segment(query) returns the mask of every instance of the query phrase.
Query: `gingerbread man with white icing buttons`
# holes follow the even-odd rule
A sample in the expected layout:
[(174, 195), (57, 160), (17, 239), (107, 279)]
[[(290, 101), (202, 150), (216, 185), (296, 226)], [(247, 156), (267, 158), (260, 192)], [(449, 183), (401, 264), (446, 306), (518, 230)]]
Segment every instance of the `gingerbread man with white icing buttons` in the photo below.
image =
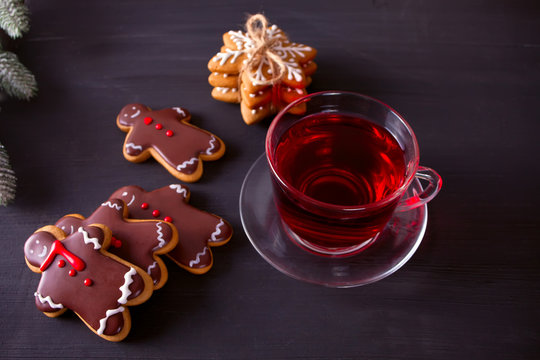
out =
[(79, 227), (95, 223), (106, 225), (112, 232), (111, 246), (109, 252), (140, 267), (148, 273), (152, 278), (155, 290), (160, 288), (166, 283), (168, 276), (167, 268), (158, 255), (166, 254), (177, 246), (178, 238), (176, 228), (172, 224), (157, 220), (142, 220), (126, 219), (128, 210), (123, 201), (119, 199), (111, 199), (102, 204), (86, 220), (81, 214), (72, 214), (64, 216), (55, 225), (60, 228), (68, 235), (76, 231)]
[(178, 246), (170, 252), (166, 254), (181, 267), (194, 274), (202, 274), (208, 271), (214, 263), (210, 247), (220, 246), (228, 242), (232, 236), (233, 230), (227, 221), (220, 217), (198, 209), (188, 204), (190, 193), (186, 185), (172, 184), (149, 192), (137, 186), (126, 186), (119, 189), (111, 195), (111, 198), (121, 198), (127, 203), (130, 218), (140, 219), (159, 218), (173, 223), (177, 228), (180, 235)]
[(59, 316), (68, 309), (73, 310), (94, 333), (109, 341), (119, 341), (125, 338), (130, 331), (131, 321), (128, 306), (137, 305), (147, 300), (152, 292), (152, 282), (150, 277), (140, 268), (116, 257), (106, 251), (110, 244), (111, 232), (105, 225), (93, 225), (79, 228), (73, 234), (66, 237), (62, 230), (53, 226), (47, 226), (36, 231), (25, 243), (24, 250), (26, 263), (31, 270), (41, 274), (41, 279), (35, 294), (36, 307), (50, 317)]
[(141, 162), (152, 156), (159, 162), (174, 176), (182, 181), (191, 182), (197, 181), (202, 175), (203, 170), (202, 161), (217, 160), (225, 153), (225, 145), (221, 139), (207, 131), (201, 129), (190, 124), (191, 114), (184, 108), (177, 107), (158, 110), (153, 110), (142, 104), (129, 104), (122, 109), (117, 118), (117, 126), (123, 131), (128, 133), (125, 140), (123, 150), (124, 157), (131, 162)]

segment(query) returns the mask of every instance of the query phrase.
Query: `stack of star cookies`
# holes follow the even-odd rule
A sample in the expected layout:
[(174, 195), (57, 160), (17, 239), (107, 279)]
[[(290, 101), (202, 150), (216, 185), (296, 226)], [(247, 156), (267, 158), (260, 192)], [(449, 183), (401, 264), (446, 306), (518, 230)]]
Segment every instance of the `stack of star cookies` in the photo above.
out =
[[(307, 94), (305, 89), (311, 82), (311, 75), (316, 71), (317, 65), (313, 60), (316, 54), (316, 50), (308, 46), (291, 42), (283, 32), (275, 25), (265, 28), (265, 39), (269, 45), (268, 50), (279, 57), (284, 65), (284, 71), (279, 79), (270, 84), (265, 83), (272, 77), (272, 67), (269, 58), (264, 56), (253, 66), (245, 68), (247, 63), (251, 60), (255, 49), (258, 45), (247, 32), (239, 31), (229, 31), (223, 35), (224, 47), (208, 62), (208, 68), (211, 72), (209, 83), (213, 86), (212, 97), (218, 100), (233, 103), (240, 103), (242, 116), (246, 124), (253, 124), (272, 114), (277, 112), (292, 102)], [(305, 109), (305, 105), (290, 108), (290, 113), (302, 113)]]

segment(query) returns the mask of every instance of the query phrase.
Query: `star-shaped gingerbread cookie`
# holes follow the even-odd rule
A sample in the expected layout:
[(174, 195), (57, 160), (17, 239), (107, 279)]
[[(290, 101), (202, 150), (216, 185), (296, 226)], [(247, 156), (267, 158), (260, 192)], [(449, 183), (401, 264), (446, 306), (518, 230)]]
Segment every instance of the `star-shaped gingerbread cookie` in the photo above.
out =
[(158, 110), (153, 110), (142, 104), (129, 104), (122, 109), (117, 117), (117, 126), (123, 131), (128, 133), (124, 142), (123, 151), (124, 157), (131, 162), (141, 162), (152, 156), (159, 162), (174, 176), (180, 180), (188, 182), (196, 181), (202, 176), (203, 168), (202, 161), (218, 160), (225, 153), (225, 146), (222, 140), (215, 135), (190, 124), (191, 114), (184, 108), (177, 107)]
[[(240, 103), (243, 119), (248, 125), (257, 122), (269, 115), (277, 112), (290, 103), (307, 94), (305, 89), (311, 82), (311, 75), (317, 70), (317, 65), (313, 60), (316, 54), (316, 50), (309, 46), (291, 42), (282, 30), (275, 25), (264, 28), (264, 40), (268, 44), (268, 50), (277, 56), (282, 60), (285, 70), (280, 79), (268, 85), (267, 80), (272, 77), (272, 66), (268, 57), (263, 56), (261, 60), (256, 62), (255, 66), (246, 68), (246, 64), (250, 61), (259, 43), (248, 32), (238, 31), (229, 31), (223, 35), (224, 47), (208, 62), (208, 68), (211, 72), (209, 83), (213, 86), (212, 95), (215, 99), (227, 102)], [(305, 105), (290, 108), (289, 112), (299, 114), (305, 111)]]
[(132, 327), (128, 306), (137, 305), (147, 300), (152, 294), (152, 281), (146, 272), (136, 266), (107, 252), (111, 239), (111, 232), (105, 225), (96, 225), (80, 227), (72, 234), (66, 237), (62, 230), (54, 226), (47, 226), (36, 231), (26, 242), (24, 248), (25, 260), (31, 270), (41, 274), (41, 279), (34, 295), (37, 308), (49, 317), (57, 317), (69, 309), (73, 310), (94, 333), (109, 341), (120, 341), (126, 337)]
[(121, 199), (110, 199), (102, 204), (86, 220), (81, 214), (71, 214), (63, 217), (54, 225), (60, 228), (68, 235), (76, 231), (79, 227), (97, 223), (106, 225), (112, 232), (113, 238), (109, 252), (125, 260), (138, 266), (144, 270), (151, 276), (154, 286), (154, 290), (160, 288), (166, 283), (168, 276), (167, 268), (159, 256), (167, 253), (176, 247), (178, 240), (177, 230), (172, 224), (157, 220), (141, 220), (127, 219), (128, 209)]
[(232, 235), (232, 228), (227, 221), (220, 217), (200, 210), (188, 204), (190, 193), (186, 185), (173, 184), (148, 192), (137, 186), (125, 186), (112, 193), (111, 198), (119, 198), (126, 202), (129, 210), (129, 217), (137, 219), (159, 218), (172, 223), (177, 227), (179, 234), (178, 246), (171, 251), (167, 255), (181, 267), (194, 274), (202, 274), (208, 271), (214, 263), (210, 247), (219, 246), (228, 242)]

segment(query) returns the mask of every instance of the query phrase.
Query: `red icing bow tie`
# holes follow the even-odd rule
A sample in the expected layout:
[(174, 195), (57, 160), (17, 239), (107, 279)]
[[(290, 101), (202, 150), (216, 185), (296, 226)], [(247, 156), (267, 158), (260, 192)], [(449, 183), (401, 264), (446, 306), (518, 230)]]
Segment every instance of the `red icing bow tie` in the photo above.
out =
[(51, 250), (47, 257), (43, 263), (40, 267), (40, 271), (45, 271), (49, 266), (53, 260), (56, 255), (60, 255), (64, 257), (77, 271), (81, 271), (85, 268), (85, 264), (82, 260), (66, 249), (63, 245), (60, 240), (55, 240), (52, 245)]

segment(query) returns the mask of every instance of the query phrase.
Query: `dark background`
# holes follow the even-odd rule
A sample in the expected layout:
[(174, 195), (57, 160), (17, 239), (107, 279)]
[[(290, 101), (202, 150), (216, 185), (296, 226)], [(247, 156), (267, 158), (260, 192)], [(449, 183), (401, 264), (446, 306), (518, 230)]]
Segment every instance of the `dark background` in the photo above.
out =
[[(14, 51), (38, 79), (39, 95), (30, 102), (4, 100), (0, 114), (0, 140), (6, 147), (19, 180), (16, 203), (0, 210), (1, 255), (0, 266), (0, 358), (61, 358), (304, 359), (538, 359), (540, 355), (540, 270), (539, 193), (540, 7), (537, 1), (76, 1), (28, 1), (33, 25)], [(437, 169), (445, 180), (441, 194), (430, 204), (428, 229), (419, 250), (400, 271), (377, 283), (353, 289), (331, 289), (292, 280), (275, 270), (255, 252), (242, 230), (238, 207), (239, 190), (246, 171), (261, 153), (269, 121), (248, 127), (241, 119), (239, 107), (211, 99), (206, 63), (220, 48), (224, 31), (240, 29), (248, 13), (260, 12), (284, 29), (292, 40), (316, 47), (319, 68), (309, 92), (331, 89), (358, 91), (381, 99), (401, 112), (414, 128), (421, 148), (421, 164)], [(26, 267), (22, 247), (31, 232), (73, 211), (88, 215), (119, 186), (136, 184), (150, 190), (178, 181), (154, 161), (133, 165), (122, 157), (123, 134), (115, 125), (115, 116), (126, 103), (141, 102), (155, 108), (184, 106), (193, 114), (193, 123), (220, 136), (228, 146), (223, 159), (205, 164), (203, 179), (190, 186), (193, 205), (225, 217), (236, 229), (230, 244), (213, 250), (215, 264), (208, 274), (196, 277), (169, 262), (169, 282), (144, 305), (131, 308), (132, 330), (126, 341), (111, 344), (94, 335), (72, 312), (51, 320), (35, 309), (33, 294), (40, 278)]]

